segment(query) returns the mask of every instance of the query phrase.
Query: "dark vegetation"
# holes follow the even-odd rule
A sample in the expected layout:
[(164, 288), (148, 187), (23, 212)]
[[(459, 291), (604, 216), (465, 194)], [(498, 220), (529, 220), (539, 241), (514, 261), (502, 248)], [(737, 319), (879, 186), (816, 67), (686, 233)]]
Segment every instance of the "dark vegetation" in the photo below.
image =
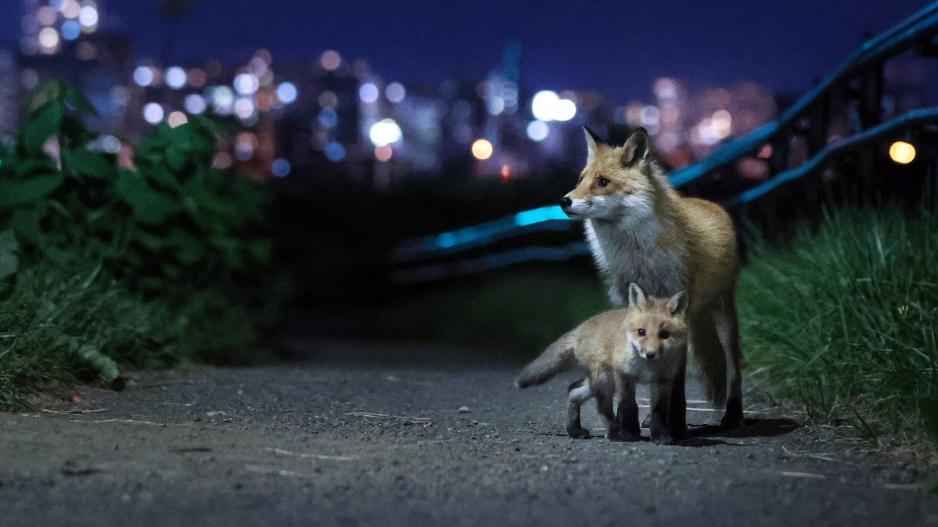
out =
[(217, 138), (224, 131), (210, 120), (194, 117), (177, 129), (162, 125), (136, 145), (132, 167), (119, 165), (117, 157), (94, 148), (97, 136), (84, 126), (82, 116), (95, 110), (81, 94), (64, 84), (52, 83), (39, 90), (31, 102), (31, 110), (14, 144), (0, 150), (0, 408), (24, 406), (27, 394), (52, 381), (114, 382), (124, 367), (143, 368), (167, 366), (188, 359), (233, 363), (248, 361), (257, 331), (270, 321), (284, 287), (267, 271), (272, 245), (264, 234), (264, 189), (248, 180), (211, 167)]

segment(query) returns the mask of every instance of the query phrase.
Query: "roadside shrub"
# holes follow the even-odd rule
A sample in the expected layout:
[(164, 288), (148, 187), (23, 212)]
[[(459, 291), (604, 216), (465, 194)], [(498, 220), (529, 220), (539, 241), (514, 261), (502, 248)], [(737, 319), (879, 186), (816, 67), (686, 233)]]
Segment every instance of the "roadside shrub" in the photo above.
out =
[(83, 126), (83, 117), (95, 109), (80, 93), (65, 84), (51, 83), (38, 90), (21, 132), (9, 148), (0, 147), (0, 332), (0, 405), (9, 406), (23, 397), (13, 394), (49, 380), (114, 379), (120, 365), (155, 368), (194, 358), (223, 362), (244, 361), (263, 316), (266, 320), (284, 290), (269, 271), (271, 243), (263, 234), (266, 193), (259, 184), (212, 167), (220, 126), (205, 118), (190, 116), (187, 124), (174, 128), (162, 125), (135, 146), (132, 165), (120, 166), (117, 155), (102, 151), (100, 138)]

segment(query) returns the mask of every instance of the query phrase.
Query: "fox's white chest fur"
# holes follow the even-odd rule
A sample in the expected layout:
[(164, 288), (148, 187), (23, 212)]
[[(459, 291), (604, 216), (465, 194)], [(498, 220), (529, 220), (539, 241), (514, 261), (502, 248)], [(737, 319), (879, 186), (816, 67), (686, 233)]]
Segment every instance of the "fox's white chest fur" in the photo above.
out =
[(683, 289), (688, 289), (686, 255), (662, 249), (656, 242), (663, 229), (659, 220), (652, 215), (641, 220), (625, 219), (619, 222), (596, 219), (585, 219), (585, 232), (595, 261), (609, 284), (609, 296), (613, 304), (619, 306), (625, 304), (629, 282), (635, 282), (652, 296), (669, 296)]

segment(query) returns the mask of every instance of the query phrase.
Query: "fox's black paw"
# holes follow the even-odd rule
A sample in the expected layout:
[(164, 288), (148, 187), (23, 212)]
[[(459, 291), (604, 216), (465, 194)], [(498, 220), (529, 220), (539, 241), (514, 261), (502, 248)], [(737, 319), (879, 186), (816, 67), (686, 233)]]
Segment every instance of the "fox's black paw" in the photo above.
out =
[(721, 428), (724, 430), (733, 430), (741, 428), (745, 425), (744, 418), (741, 412), (739, 413), (726, 413), (721, 420)]
[(576, 428), (568, 427), (567, 432), (570, 437), (576, 439), (585, 439), (589, 438), (589, 430), (581, 427)]
[(652, 441), (657, 445), (672, 445), (676, 443), (675, 439), (669, 434), (664, 434), (652, 437)]

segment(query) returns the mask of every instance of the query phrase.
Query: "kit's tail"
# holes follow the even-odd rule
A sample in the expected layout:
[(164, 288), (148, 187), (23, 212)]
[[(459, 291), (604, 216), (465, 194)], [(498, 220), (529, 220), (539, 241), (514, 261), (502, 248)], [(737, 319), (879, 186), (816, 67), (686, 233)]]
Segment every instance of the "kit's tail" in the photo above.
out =
[(522, 389), (534, 385), (543, 383), (558, 373), (572, 369), (575, 365), (574, 349), (576, 340), (576, 329), (565, 334), (549, 346), (542, 354), (523, 369), (517, 378), (515, 383), (517, 387)]

